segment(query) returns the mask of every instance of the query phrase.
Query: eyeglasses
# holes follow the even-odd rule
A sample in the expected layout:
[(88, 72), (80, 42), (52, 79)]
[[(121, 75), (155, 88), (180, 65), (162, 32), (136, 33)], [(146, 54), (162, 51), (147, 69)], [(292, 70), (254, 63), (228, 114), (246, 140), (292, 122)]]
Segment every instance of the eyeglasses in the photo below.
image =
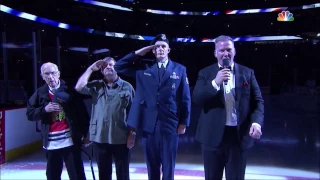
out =
[(59, 71), (54, 71), (56, 72), (44, 72), (42, 75), (45, 77), (50, 77), (50, 75), (55, 76), (57, 75)]

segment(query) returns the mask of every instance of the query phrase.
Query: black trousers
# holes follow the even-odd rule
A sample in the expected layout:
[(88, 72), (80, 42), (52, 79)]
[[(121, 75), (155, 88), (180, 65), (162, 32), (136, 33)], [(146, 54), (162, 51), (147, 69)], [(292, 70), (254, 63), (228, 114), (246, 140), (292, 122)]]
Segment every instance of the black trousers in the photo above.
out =
[(112, 180), (112, 166), (113, 160), (114, 160), (116, 168), (116, 175), (118, 180), (128, 180), (130, 179), (129, 174), (130, 152), (126, 144), (119, 144), (121, 145), (116, 144), (98, 143), (94, 143), (94, 155), (96, 159), (98, 168), (99, 170), (99, 179), (102, 180)]
[(46, 150), (47, 165), (46, 172), (47, 180), (61, 180), (61, 176), (63, 168), (63, 163), (64, 161), (69, 177), (70, 180), (86, 180), (82, 157), (81, 156), (81, 148), (78, 146), (71, 146), (65, 148), (54, 150)]
[(142, 136), (142, 141), (144, 153), (148, 170), (148, 180), (160, 180), (160, 167), (162, 167), (162, 180), (174, 180), (174, 174), (176, 158), (179, 136), (175, 131), (171, 133), (161, 131), (160, 124), (158, 122), (153, 133), (148, 133), (144, 132)]
[(217, 180), (222, 179), (224, 168), (225, 172), (226, 180), (244, 180), (245, 174), (246, 165), (247, 157), (247, 151), (242, 149), (238, 137), (237, 131), (237, 127), (230, 127), (226, 126), (222, 142), (220, 146), (215, 148), (210, 147), (202, 144), (202, 151), (204, 164), (205, 176), (205, 180)]

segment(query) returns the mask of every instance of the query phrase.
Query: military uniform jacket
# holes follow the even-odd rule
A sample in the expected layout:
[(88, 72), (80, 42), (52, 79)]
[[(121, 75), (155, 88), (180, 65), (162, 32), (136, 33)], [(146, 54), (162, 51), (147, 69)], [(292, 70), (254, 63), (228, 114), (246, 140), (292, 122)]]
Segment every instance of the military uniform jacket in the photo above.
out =
[(136, 93), (129, 113), (128, 122), (127, 122), (130, 127), (140, 129), (147, 132), (153, 132), (158, 119), (161, 122), (163, 131), (167, 131), (167, 133), (175, 133), (179, 124), (182, 124), (188, 126), (190, 121), (190, 114), (191, 102), (189, 85), (185, 66), (170, 60), (167, 65), (165, 72), (160, 81), (158, 72), (159, 68), (157, 63), (148, 64), (144, 63), (141, 63), (141, 57), (132, 52), (121, 59), (114, 66), (115, 70), (120, 74), (135, 78), (136, 80)]

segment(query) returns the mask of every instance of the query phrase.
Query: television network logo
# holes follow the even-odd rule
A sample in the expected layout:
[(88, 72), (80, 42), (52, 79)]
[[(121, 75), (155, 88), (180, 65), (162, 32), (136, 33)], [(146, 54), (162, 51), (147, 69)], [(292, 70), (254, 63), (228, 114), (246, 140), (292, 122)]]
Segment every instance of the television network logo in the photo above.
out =
[(278, 14), (277, 21), (294, 21), (294, 19), (293, 14), (288, 11), (282, 11), (282, 12)]

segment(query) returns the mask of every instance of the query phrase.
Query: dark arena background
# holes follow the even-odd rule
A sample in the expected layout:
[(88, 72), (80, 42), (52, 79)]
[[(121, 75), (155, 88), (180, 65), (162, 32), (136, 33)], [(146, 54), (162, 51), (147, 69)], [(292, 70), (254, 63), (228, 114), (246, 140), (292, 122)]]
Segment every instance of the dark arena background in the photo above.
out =
[[(169, 38), (171, 47), (170, 58), (186, 66), (192, 92), (199, 70), (215, 62), (214, 51), (214, 38), (220, 35), (229, 35), (234, 39), (236, 51), (235, 61), (253, 69), (263, 94), (265, 105), (265, 123), (262, 129), (263, 135), (249, 152), (246, 179), (267, 180), (319, 180), (319, 154), (320, 146), (319, 133), (320, 105), (319, 101), (320, 93), (320, 65), (320, 1), (305, 0), (301, 1), (257, 0), (239, 1), (233, 0), (203, 1), (174, 0), (170, 1), (142, 0), (94, 0), (35, 1), (1, 0), (0, 4), (0, 28), (1, 32), (0, 75), (0, 180), (46, 179), (46, 157), (42, 149), (39, 123), (27, 121), (26, 114), (26, 101), (36, 89), (45, 83), (40, 76), (40, 65), (46, 62), (57, 63), (61, 72), (61, 78), (74, 86), (80, 76), (93, 62), (107, 56), (118, 59), (130, 52), (149, 45), (151, 40), (158, 34), (163, 33)], [(192, 103), (191, 123), (184, 135), (180, 135), (175, 175), (175, 179), (205, 179), (200, 144), (193, 139), (198, 123), (200, 108)], [(147, 170), (143, 155), (139, 135), (131, 156), (130, 173), (131, 179), (147, 179)], [(89, 157), (83, 153), (87, 179), (93, 179)], [(91, 97), (82, 96), (90, 112)], [(93, 168), (96, 179), (99, 173), (93, 156)], [(91, 146), (82, 149), (91, 156)], [(61, 178), (69, 179), (65, 168)], [(122, 76), (134, 86), (136, 81)], [(94, 74), (91, 79), (100, 78), (99, 74)], [(113, 177), (117, 178), (114, 169)], [(153, 57), (150, 52), (147, 57)]]

